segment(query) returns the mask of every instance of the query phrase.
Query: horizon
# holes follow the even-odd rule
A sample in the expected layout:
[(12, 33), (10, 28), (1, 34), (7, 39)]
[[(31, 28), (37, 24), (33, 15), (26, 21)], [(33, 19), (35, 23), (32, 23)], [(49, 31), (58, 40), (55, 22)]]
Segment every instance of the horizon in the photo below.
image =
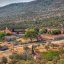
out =
[(3, 1), (5, 0), (0, 0), (0, 7), (2, 7), (10, 4), (15, 3), (27, 2), (34, 1), (32, 0), (7, 0)]

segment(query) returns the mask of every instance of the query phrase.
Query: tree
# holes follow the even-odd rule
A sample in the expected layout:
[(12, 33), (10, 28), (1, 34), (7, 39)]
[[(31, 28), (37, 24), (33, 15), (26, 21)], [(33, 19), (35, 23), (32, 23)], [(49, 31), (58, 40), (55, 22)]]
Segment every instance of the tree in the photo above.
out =
[(39, 29), (38, 28), (34, 28), (35, 31), (38, 36), (39, 33)]
[(34, 28), (36, 36), (37, 42), (39, 38), (38, 39), (39, 35), (40, 37), (39, 30), (38, 28)]
[(32, 43), (32, 38), (36, 38), (38, 34), (36, 30), (34, 29), (28, 29), (25, 33), (25, 37), (27, 38), (31, 38), (30, 39)]

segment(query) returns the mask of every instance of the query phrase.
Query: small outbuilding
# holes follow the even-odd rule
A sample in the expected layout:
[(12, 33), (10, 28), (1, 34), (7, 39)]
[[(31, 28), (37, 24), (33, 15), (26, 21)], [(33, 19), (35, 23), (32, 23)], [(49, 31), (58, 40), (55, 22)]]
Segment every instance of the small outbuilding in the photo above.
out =
[(12, 29), (12, 32), (18, 34), (24, 34), (25, 33), (25, 29)]

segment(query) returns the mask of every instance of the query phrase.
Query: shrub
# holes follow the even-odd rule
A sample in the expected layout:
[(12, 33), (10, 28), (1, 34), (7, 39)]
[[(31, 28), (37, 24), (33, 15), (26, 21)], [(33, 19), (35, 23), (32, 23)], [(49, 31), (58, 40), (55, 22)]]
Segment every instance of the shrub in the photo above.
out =
[(59, 51), (60, 55), (64, 54), (64, 49), (62, 48), (60, 48)]
[(40, 34), (47, 33), (47, 29), (45, 28), (43, 28), (39, 30)]
[(58, 64), (64, 64), (64, 59), (60, 59), (57, 63)]
[(56, 35), (61, 34), (61, 31), (58, 29), (54, 29), (56, 30), (52, 30), (51, 33), (52, 35)]
[(59, 58), (59, 53), (54, 51), (50, 51), (46, 52), (43, 52), (42, 55), (43, 58), (49, 61), (51, 61), (56, 58)]
[(11, 59), (13, 59), (18, 60), (22, 58), (19, 54), (14, 53), (8, 57)]
[(6, 34), (4, 32), (0, 32), (0, 40), (3, 40)]
[(13, 60), (8, 63), (9, 64), (17, 64), (17, 61), (15, 60)]
[(8, 60), (7, 59), (6, 57), (2, 57), (2, 63), (6, 64)]
[(50, 61), (49, 61), (45, 64), (54, 64)]
[(46, 45), (45, 48), (47, 51), (49, 49), (49, 45)]
[(9, 56), (9, 58), (13, 60), (13, 59), (16, 60), (32, 60), (32, 56), (31, 55), (27, 55), (26, 53), (19, 55), (21, 54), (17, 54), (15, 53)]
[(8, 33), (5, 35), (10, 36), (13, 34)]

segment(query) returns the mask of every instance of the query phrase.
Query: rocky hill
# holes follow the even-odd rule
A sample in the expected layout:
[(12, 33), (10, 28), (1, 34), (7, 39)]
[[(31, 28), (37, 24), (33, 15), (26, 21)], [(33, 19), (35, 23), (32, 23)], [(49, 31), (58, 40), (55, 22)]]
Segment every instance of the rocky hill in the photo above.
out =
[(12, 22), (17, 23), (24, 21), (35, 21), (37, 19), (43, 20), (45, 18), (55, 17), (60, 16), (58, 17), (64, 16), (64, 0), (35, 0), (30, 2), (24, 3), (16, 3), (5, 6), (0, 8), (0, 24), (5, 23), (9, 22), (7, 23), (14, 23)]

